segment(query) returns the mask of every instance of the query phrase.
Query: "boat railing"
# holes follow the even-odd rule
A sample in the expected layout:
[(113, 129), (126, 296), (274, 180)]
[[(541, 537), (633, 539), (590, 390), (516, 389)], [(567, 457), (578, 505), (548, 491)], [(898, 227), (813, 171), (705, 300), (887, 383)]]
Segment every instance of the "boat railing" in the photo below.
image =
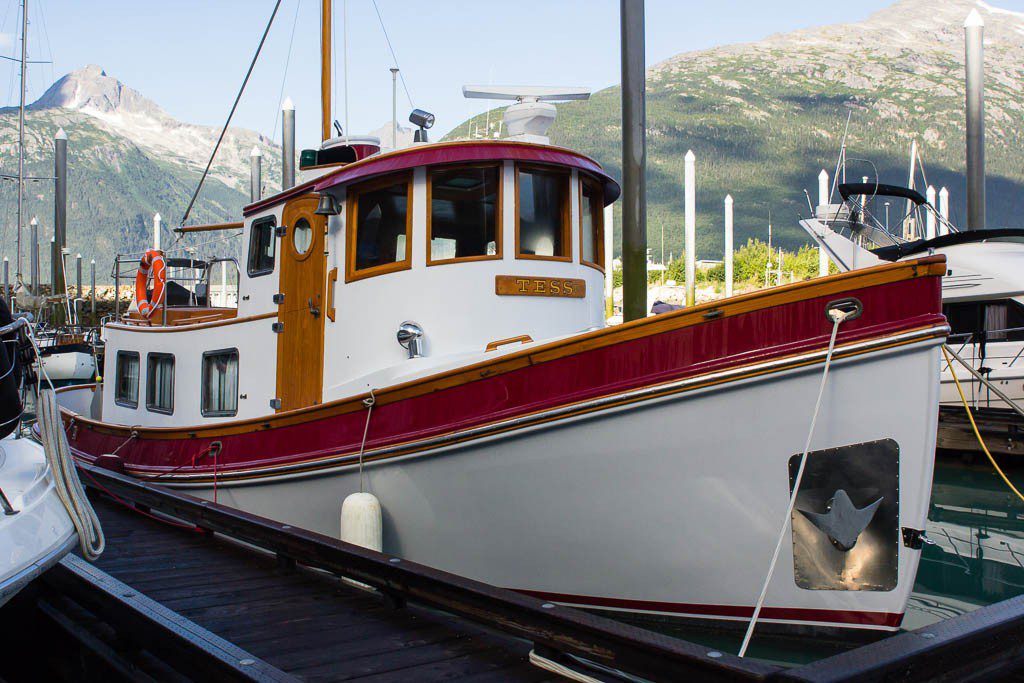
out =
[[(189, 251), (179, 253), (165, 252), (165, 302), (160, 307), (161, 325), (168, 325), (168, 307), (202, 308), (213, 306), (220, 308), (237, 308), (238, 298), (239, 270), (237, 259), (230, 257), (199, 258)], [(115, 255), (111, 274), (115, 288), (113, 321), (133, 323), (128, 316), (127, 306), (122, 312), (121, 287), (125, 285), (133, 287), (137, 276), (141, 255), (129, 253)], [(136, 321), (151, 324), (149, 320)]]
[[(17, 361), (17, 347), (18, 339), (4, 339), (12, 334), (18, 334), (21, 330), (29, 328), (29, 322), (27, 318), (23, 317), (18, 317), (11, 322), (0, 327), (0, 338), (4, 344), (11, 344), (16, 347), (9, 357), (11, 360), (10, 366), (0, 378), (0, 380), (5, 379), (7, 375), (14, 371), (15, 365)], [(3, 489), (0, 486), (0, 507), (5, 515), (9, 516), (17, 513)], [(12, 419), (20, 422), (24, 411), (22, 410)]]

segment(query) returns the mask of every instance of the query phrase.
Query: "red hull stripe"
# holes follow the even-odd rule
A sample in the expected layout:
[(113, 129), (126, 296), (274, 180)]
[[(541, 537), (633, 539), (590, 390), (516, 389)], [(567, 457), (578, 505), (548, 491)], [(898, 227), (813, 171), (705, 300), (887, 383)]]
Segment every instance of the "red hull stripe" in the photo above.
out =
[[(459, 383), (421, 391), (374, 409), (366, 451), (408, 444), (633, 390), (822, 350), (827, 343), (830, 326), (823, 309), (835, 296), (823, 296), (754, 310), (689, 326), (666, 330), (594, 349), (581, 342), (579, 351), (547, 361), (541, 352), (496, 374), (483, 367)], [(75, 453), (88, 459), (115, 451), (132, 472), (210, 474), (305, 463), (358, 451), (366, 422), (365, 409), (325, 416), (312, 412), (302, 421), (280, 425), (255, 421), (243, 431), (226, 434), (190, 433), (189, 426), (172, 430), (172, 439), (141, 431), (134, 437), (97, 428), (82, 420), (68, 434)], [(841, 345), (886, 337), (910, 330), (941, 325), (939, 277), (926, 277), (846, 291), (863, 301), (864, 315), (844, 325), (837, 342)], [(215, 464), (211, 458), (196, 456), (207, 452), (215, 441), (223, 443)]]
[[(715, 605), (663, 602), (556, 593), (521, 589), (514, 590), (544, 600), (588, 607), (645, 612), (729, 618), (751, 618), (754, 606)], [(898, 628), (903, 620), (903, 613), (893, 613), (803, 608), (767, 607), (762, 607), (761, 618), (797, 622), (808, 622)]]

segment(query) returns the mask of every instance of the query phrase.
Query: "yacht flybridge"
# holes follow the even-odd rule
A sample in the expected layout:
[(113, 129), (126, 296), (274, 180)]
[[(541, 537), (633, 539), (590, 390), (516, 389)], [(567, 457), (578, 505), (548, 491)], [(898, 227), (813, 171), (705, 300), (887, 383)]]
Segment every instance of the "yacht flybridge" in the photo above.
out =
[[(949, 330), (939, 308), (943, 258), (927, 257), (771, 289), (607, 328), (604, 316), (604, 209), (618, 198), (619, 186), (596, 161), (547, 141), (555, 101), (587, 96), (578, 89), (477, 88), (465, 93), (512, 99), (502, 139), (428, 143), (383, 152), (370, 140), (336, 138), (303, 155), (301, 183), (246, 207), (241, 227), (243, 263), (207, 257), (177, 283), (187, 264), (159, 251), (147, 253), (139, 267), (138, 306), (103, 326), (107, 358), (102, 384), (62, 389), (59, 396), (70, 444), (77, 458), (335, 537), (344, 530), (343, 502), (359, 491), (375, 495), (382, 509), (382, 551), (557, 602), (636, 613), (732, 620), (750, 619), (763, 582), (767, 588), (761, 619), (788, 624), (897, 629), (915, 578), (931, 483), (938, 404), (938, 348)], [(764, 579), (780, 527), (793, 529), (770, 582)], [(331, 134), (328, 104), (324, 107), (323, 139)], [(427, 128), (430, 115), (417, 111), (413, 118)]]
[[(952, 327), (950, 346), (1017, 405), (1024, 401), (1024, 229), (959, 230), (913, 189), (869, 182), (838, 184), (842, 203), (817, 207), (815, 217), (799, 223), (842, 271), (916, 259), (924, 255), (941, 254), (948, 260), (942, 287), (943, 311)], [(961, 383), (973, 407), (1007, 407), (1005, 403), (974, 377), (961, 371)], [(962, 406), (952, 374), (943, 364), (941, 403)], [(882, 216), (892, 204), (908, 208), (889, 224)]]

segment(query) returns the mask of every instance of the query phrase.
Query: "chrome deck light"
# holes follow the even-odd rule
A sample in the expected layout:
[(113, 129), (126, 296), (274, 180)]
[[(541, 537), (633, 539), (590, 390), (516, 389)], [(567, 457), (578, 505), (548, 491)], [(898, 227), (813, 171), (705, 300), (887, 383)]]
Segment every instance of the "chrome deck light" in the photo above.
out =
[(424, 332), (422, 328), (418, 323), (411, 321), (405, 321), (400, 326), (396, 335), (398, 343), (404, 348), (408, 349), (408, 356), (410, 359), (419, 358), (423, 356), (422, 340)]

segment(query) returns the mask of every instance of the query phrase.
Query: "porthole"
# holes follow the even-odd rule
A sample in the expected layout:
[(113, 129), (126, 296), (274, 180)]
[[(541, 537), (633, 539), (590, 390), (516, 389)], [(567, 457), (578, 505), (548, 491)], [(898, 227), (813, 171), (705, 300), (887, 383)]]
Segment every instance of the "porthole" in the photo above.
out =
[(305, 255), (309, 249), (312, 242), (312, 227), (306, 218), (299, 218), (296, 222), (292, 232), (292, 238), (294, 249), (298, 255)]

